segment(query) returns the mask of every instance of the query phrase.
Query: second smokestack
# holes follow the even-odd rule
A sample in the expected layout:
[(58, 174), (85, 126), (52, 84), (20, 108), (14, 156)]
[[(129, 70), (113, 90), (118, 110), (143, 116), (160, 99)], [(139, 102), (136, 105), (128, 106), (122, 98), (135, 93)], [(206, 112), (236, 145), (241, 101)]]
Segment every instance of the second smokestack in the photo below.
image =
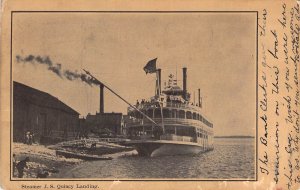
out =
[(186, 101), (187, 97), (187, 68), (185, 67), (181, 70), (183, 70), (183, 97)]
[(198, 106), (201, 107), (202, 107), (201, 102), (201, 92), (199, 87), (198, 92)]

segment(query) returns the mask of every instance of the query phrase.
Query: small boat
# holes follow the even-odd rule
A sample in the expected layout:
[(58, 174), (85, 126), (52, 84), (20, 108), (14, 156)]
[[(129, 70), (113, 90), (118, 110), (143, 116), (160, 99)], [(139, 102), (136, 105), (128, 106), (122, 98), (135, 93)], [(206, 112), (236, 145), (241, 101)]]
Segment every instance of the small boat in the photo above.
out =
[(106, 157), (94, 155), (85, 154), (81, 153), (77, 153), (63, 150), (56, 150), (56, 155), (60, 155), (65, 157), (68, 158), (75, 158), (85, 160), (112, 160), (112, 157)]

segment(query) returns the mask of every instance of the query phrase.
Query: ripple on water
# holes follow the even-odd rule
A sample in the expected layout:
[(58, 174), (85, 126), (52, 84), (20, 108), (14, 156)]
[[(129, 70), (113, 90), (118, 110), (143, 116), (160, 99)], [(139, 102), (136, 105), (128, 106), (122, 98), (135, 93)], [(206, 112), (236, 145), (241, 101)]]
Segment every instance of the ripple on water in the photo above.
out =
[(215, 139), (215, 149), (212, 151), (197, 155), (184, 155), (172, 156), (156, 157), (152, 158), (146, 157), (129, 156), (105, 161), (97, 161), (85, 162), (70, 170), (62, 172), (59, 177), (74, 178), (156, 178), (220, 178), (224, 179), (233, 178), (248, 178), (253, 179), (255, 174), (255, 167), (254, 163), (255, 155), (255, 139)]

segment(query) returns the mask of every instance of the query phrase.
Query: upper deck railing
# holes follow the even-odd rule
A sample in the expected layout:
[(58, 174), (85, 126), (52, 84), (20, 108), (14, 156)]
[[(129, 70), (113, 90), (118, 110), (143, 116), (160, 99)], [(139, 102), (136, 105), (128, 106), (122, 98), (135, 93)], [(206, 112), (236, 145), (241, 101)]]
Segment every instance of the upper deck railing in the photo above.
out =
[[(208, 118), (202, 113), (201, 108), (195, 105), (182, 103), (180, 102), (168, 102), (163, 104), (162, 103), (162, 108), (165, 109), (170, 109), (170, 111), (175, 109), (176, 110), (182, 110), (185, 112), (192, 112), (189, 114), (196, 114), (196, 117), (199, 116), (199, 118), (195, 118), (193, 119), (200, 120), (206, 124), (207, 125), (212, 125), (212, 123), (210, 123)], [(136, 105), (137, 109), (138, 109), (144, 112), (150, 109), (156, 109), (160, 108), (160, 106), (158, 102), (145, 102), (138, 105)], [(136, 110), (130, 107), (128, 109), (128, 113), (131, 112), (132, 112)], [(190, 119), (192, 118), (188, 118), (186, 119)], [(148, 117), (153, 117), (151, 116), (150, 116)]]
[[(160, 125), (163, 123), (165, 125), (172, 125), (189, 126), (187, 127), (193, 126), (199, 128), (205, 127), (207, 130), (208, 131), (212, 132), (213, 129), (207, 126), (202, 122), (197, 120), (190, 119), (172, 118), (164, 118), (162, 122), (162, 119), (160, 118), (153, 118), (154, 121)], [(133, 127), (144, 126), (142, 125), (147, 126), (152, 125), (152, 124), (149, 120), (145, 119), (133, 119), (127, 121), (127, 126)]]
[[(162, 104), (163, 108), (170, 108), (183, 109), (192, 111), (201, 112), (201, 108), (200, 107), (195, 105), (182, 103), (172, 102), (168, 102), (164, 104)], [(141, 110), (153, 108), (159, 108), (159, 103), (157, 102), (146, 102), (138, 105), (134, 105), (137, 106), (135, 107)], [(128, 111), (134, 111), (134, 109), (130, 107), (129, 106)]]
[(172, 102), (167, 102), (165, 107), (168, 108), (174, 108), (183, 109), (190, 110), (198, 112), (201, 112), (201, 108), (198, 106), (191, 104), (178, 103)]

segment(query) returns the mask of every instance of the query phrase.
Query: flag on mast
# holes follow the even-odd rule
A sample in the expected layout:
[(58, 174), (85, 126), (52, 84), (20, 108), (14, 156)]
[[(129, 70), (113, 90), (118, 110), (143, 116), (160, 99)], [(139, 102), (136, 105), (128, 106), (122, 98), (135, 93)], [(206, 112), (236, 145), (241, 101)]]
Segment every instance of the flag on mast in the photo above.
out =
[(157, 69), (156, 68), (156, 62), (157, 58), (154, 59), (149, 61), (144, 68), (143, 68), (146, 73), (146, 74), (151, 73), (155, 73)]

